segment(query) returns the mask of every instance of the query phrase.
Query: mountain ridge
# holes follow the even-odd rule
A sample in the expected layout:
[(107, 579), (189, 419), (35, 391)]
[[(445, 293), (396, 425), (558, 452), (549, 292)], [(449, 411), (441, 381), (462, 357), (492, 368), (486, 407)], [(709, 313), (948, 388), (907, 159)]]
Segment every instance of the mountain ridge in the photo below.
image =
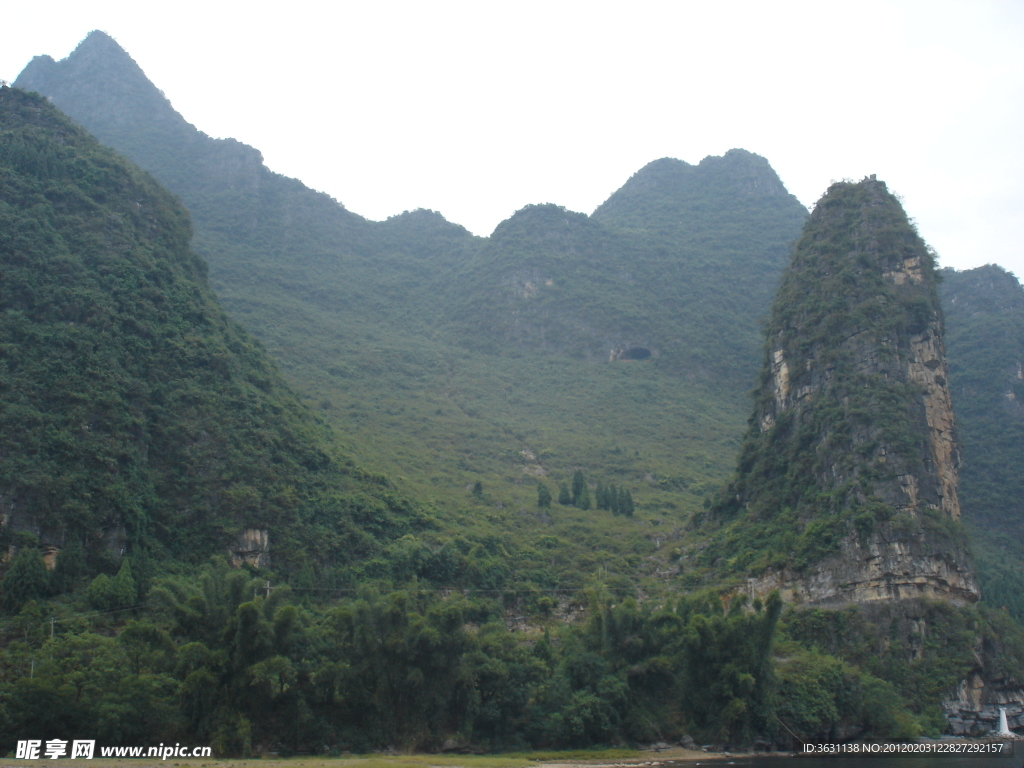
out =
[[(501, 489), (501, 504), (510, 509), (533, 504), (518, 462), (505, 459), (508, 451), (558, 456), (545, 461), (544, 472), (568, 479), (579, 465), (647, 489), (645, 504), (680, 515), (696, 511), (714, 478), (724, 477), (742, 417), (745, 394), (756, 373), (759, 320), (769, 307), (771, 289), (807, 211), (790, 195), (738, 207), (721, 194), (663, 231), (629, 226), (628, 215), (611, 227), (598, 216), (557, 212), (552, 219), (571, 217), (579, 233), (592, 233), (574, 245), (576, 254), (557, 256), (560, 235), (528, 209), (496, 228), (496, 238), (479, 238), (430, 214), (408, 212), (381, 222), (367, 222), (300, 184), (263, 169), (251, 176), (259, 183), (216, 188), (206, 182), (205, 151), (171, 160), (167, 147), (141, 132), (120, 146), (114, 133), (104, 138), (164, 180), (195, 213), (196, 250), (210, 262), (210, 282), (228, 311), (264, 342), (310, 405), (333, 424), (360, 462), (415, 481), (418, 492), (462, 513), (464, 488), (480, 479)], [(600, 410), (627, 411), (630, 398), (655, 398), (664, 413), (699, 411), (700, 430), (670, 429), (668, 424), (645, 420), (646, 440), (636, 426), (608, 430)], [(97, 104), (79, 111), (78, 94), (88, 91), (65, 64), (34, 84), (73, 116), (94, 114)], [(699, 167), (699, 176), (711, 178), (724, 166), (770, 168), (762, 157), (741, 151)], [(544, 280), (496, 275), (524, 257)], [(507, 394), (535, 375), (536, 391), (510, 401)], [(612, 434), (629, 435), (631, 461), (624, 461)], [(425, 426), (394, 419), (394, 411), (414, 409)], [(689, 490), (680, 501), (670, 494), (684, 479)], [(732, 241), (723, 248), (711, 245), (727, 229)], [(680, 226), (700, 233), (689, 240), (675, 236)], [(440, 417), (450, 413), (468, 421), (461, 427)], [(582, 433), (602, 437), (593, 447), (580, 439)], [(518, 246), (505, 236), (518, 229), (524, 240)], [(146, 106), (140, 104), (135, 119), (145, 124)], [(596, 261), (605, 265), (600, 273), (583, 267)], [(104, 123), (86, 126), (103, 138)], [(565, 402), (556, 402), (560, 392), (575, 393)], [(551, 423), (580, 425), (566, 432)], [(181, 171), (198, 167), (195, 181)], [(487, 353), (480, 362), (468, 354)]]
[[(827, 251), (781, 284), (766, 346), (757, 328), (806, 214), (762, 158), (737, 150), (696, 165), (655, 160), (653, 172), (698, 182), (677, 195), (634, 184), (603, 215), (590, 217), (553, 205), (526, 206), (494, 238), (476, 238), (432, 211), (410, 211), (379, 223), (344, 215), (330, 199), (259, 166), (208, 185), (221, 167), (203, 151), (182, 158), (182, 194), (200, 208), (195, 243), (214, 256), (210, 280), (233, 314), (260, 334), (311, 410), (330, 422), (360, 461), (395, 478), (344, 468), (342, 494), (332, 476), (308, 494), (266, 494), (298, 509), (290, 568), (260, 562), (266, 527), (246, 527), (232, 548), (236, 567), (162, 561), (178, 571), (156, 589), (155, 627), (127, 624), (117, 639), (67, 634), (68, 643), (125, 645), (139, 669), (164, 675), (148, 699), (185, 718), (180, 730), (238, 752), (287, 732), (291, 749), (367, 749), (389, 743), (438, 747), (453, 733), (491, 745), (579, 745), (683, 735), (747, 742), (762, 734), (782, 747), (844, 735), (911, 739), (943, 728), (937, 704), (958, 686), (971, 692), (957, 727), (977, 731), (993, 720), (991, 702), (1022, 701), (1015, 678), (1024, 647), (1004, 612), (959, 605), (975, 596), (942, 469), (952, 460), (932, 449), (950, 432), (940, 391), (945, 379), (931, 256), (877, 183), (841, 186), (815, 209), (804, 240)], [(27, 646), (7, 669), (1, 701), (21, 724), (26, 702), (57, 702), (63, 668), (28, 666), (38, 648)], [(234, 482), (217, 499), (234, 524), (263, 526), (274, 509), (253, 509), (254, 489)], [(232, 360), (188, 338), (179, 345), (197, 376), (212, 375), (230, 392)], [(759, 357), (765, 364), (738, 483), (715, 509), (710, 497), (735, 465)], [(805, 425), (820, 417), (819, 452), (787, 448), (786, 422)], [(173, 401), (168, 409), (188, 413), (208, 402), (210, 419), (236, 414), (216, 393)], [(843, 192), (872, 198), (887, 222), (855, 226), (857, 206), (840, 204)], [(59, 170), (41, 144), (17, 153), (34, 174)], [(76, 609), (105, 595), (100, 579), (66, 598)], [(4, 602), (19, 576), (39, 561), (20, 556), (4, 576)], [(244, 455), (268, 440), (254, 413), (251, 430), (239, 444)], [(137, 145), (158, 168), (165, 149), (140, 134)], [(826, 359), (855, 370), (838, 391)], [(798, 609), (784, 608), (773, 588), (810, 598)], [(828, 469), (799, 473), (820, 458), (829, 459), (840, 487), (828, 486)], [(796, 412), (802, 392), (832, 409)], [(256, 375), (248, 404), (276, 379)], [(795, 471), (742, 481), (787, 461)], [(609, 488), (638, 504), (608, 508)], [(36, 344), (40, 356), (60, 359), (60, 344)], [(836, 253), (864, 257), (852, 266), (827, 263)], [(173, 646), (187, 648), (194, 665), (170, 657)], [(736, 489), (749, 508), (725, 509)], [(74, 108), (75, 81), (66, 80), (61, 90)], [(36, 606), (25, 603), (24, 625), (30, 632)], [(403, 719), (395, 700), (415, 703)], [(850, 557), (830, 572), (837, 549)], [(127, 560), (114, 580), (128, 584)]]
[(260, 345), (224, 314), (206, 283), (206, 266), (188, 247), (192, 229), (186, 211), (147, 174), (134, 168), (38, 97), (6, 86), (0, 93), (0, 139), (3, 289), (0, 300), (3, 329), (3, 473), (0, 490), (6, 540), (20, 531), (31, 533), (41, 544), (61, 548), (79, 539), (88, 553), (102, 560), (104, 547), (118, 559), (127, 550), (161, 549), (187, 559), (239, 547), (247, 529), (263, 530), (265, 560), (273, 553), (283, 567), (296, 567), (311, 556), (325, 563), (336, 558), (343, 539), (363, 550), (369, 542), (358, 524), (356, 493), (370, 491), (365, 498), (383, 523), (378, 532), (405, 530), (413, 516), (406, 502), (373, 491), (361, 473), (335, 456), (327, 431), (296, 399)]

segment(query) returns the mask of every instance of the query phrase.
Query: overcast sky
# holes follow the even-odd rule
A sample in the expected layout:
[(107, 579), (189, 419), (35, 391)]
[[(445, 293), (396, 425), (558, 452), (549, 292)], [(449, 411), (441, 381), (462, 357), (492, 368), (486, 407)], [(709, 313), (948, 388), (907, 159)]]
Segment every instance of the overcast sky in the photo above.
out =
[(91, 29), (102, 29), (117, 39), (185, 118), (210, 135), (236, 138), (262, 151), (268, 167), (330, 194), (359, 214), (377, 220), (413, 208), (429, 208), (483, 236), (526, 203), (554, 202), (588, 214), (644, 164), (666, 155), (692, 162), (739, 146), (767, 157), (790, 191), (810, 207), (833, 180), (876, 174), (896, 192), (945, 267), (967, 268), (993, 262), (1024, 275), (1024, 0), (859, 0), (855, 3), (788, 0), (745, 2), (487, 2), (294, 1), (263, 6), (250, 3), (182, 0), (166, 4), (96, 0), (57, 1), (8, 4), (3, 13), (0, 78), (12, 81), (34, 54), (64, 58)]

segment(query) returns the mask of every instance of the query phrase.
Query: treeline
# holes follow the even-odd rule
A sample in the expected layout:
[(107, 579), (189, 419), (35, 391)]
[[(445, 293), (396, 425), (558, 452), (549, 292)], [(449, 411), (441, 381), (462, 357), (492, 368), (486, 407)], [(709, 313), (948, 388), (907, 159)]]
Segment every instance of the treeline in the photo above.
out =
[[(573, 595), (586, 609), (587, 620), (576, 625), (558, 622), (551, 605), (536, 615), (532, 632), (509, 632), (505, 620), (516, 596), (498, 591), (493, 599), (422, 587), (416, 581), (399, 588), (380, 582), (323, 603), (311, 597), (319, 591), (278, 587), (257, 573), (231, 569), (224, 560), (211, 562), (196, 576), (164, 576), (147, 589), (142, 578), (132, 581), (141, 601), (132, 608), (88, 614), (91, 588), (49, 605), (31, 599), (3, 625), (4, 641), (0, 656), (0, 752), (28, 733), (45, 733), (47, 738), (95, 737), (100, 744), (191, 742), (212, 745), (217, 756), (260, 753), (367, 751), (392, 746), (430, 751), (452, 743), (477, 749), (569, 748), (674, 740), (688, 734), (705, 744), (750, 744), (758, 738), (792, 746), (793, 739), (825, 738), (840, 723), (870, 737), (913, 738), (935, 723), (911, 713), (895, 687), (809, 644), (795, 644), (780, 620), (783, 605), (776, 594), (748, 606), (743, 599), (684, 597), (654, 605), (616, 596), (600, 586)], [(130, 564), (110, 581), (125, 585), (132, 577)], [(813, 640), (806, 621), (797, 628)]]
[[(631, 492), (624, 488), (618, 488), (613, 484), (604, 484), (601, 480), (597, 482), (593, 495), (582, 471), (578, 469), (574, 474), (571, 487), (565, 482), (560, 482), (557, 500), (558, 504), (588, 510), (594, 507), (598, 509), (612, 511), (614, 515), (634, 516), (635, 506)], [(552, 501), (551, 491), (541, 481), (538, 485), (538, 495), (537, 504), (539, 508), (550, 508)]]

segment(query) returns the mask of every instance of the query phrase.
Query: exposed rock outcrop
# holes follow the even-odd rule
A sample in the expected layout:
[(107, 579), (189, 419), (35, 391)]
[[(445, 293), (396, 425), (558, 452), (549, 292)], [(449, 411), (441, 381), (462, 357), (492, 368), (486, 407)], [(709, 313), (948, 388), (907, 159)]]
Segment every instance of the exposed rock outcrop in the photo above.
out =
[[(978, 588), (969, 564), (962, 551), (948, 552), (940, 543), (927, 541), (927, 537), (888, 530), (872, 537), (866, 544), (852, 534), (840, 542), (841, 554), (821, 561), (816, 567), (801, 572), (793, 568), (772, 569), (747, 579), (744, 590), (749, 596), (762, 598), (776, 589), (789, 602), (824, 606), (915, 598), (949, 599), (961, 604), (978, 600)], [(894, 540), (886, 540), (887, 536), (894, 536)]]
[(269, 567), (271, 563), (269, 531), (265, 529), (255, 529), (251, 528), (243, 531), (229, 551), (229, 556), (234, 567), (241, 567), (243, 563), (259, 568)]
[(871, 177), (861, 182), (833, 184), (812, 213), (774, 302), (765, 360), (754, 413), (735, 482), (717, 509), (719, 520), (736, 525), (779, 519), (781, 526), (794, 523), (801, 533), (793, 553), (770, 552), (751, 569), (745, 589), (756, 596), (777, 588), (794, 601), (833, 604), (925, 597), (971, 602), (978, 598), (978, 590), (959, 526), (960, 506), (957, 494), (959, 451), (947, 376), (934, 259), (885, 185)]
[(974, 671), (963, 680), (953, 696), (941, 703), (949, 725), (949, 731), (955, 735), (975, 737), (998, 731), (1001, 708), (1005, 710), (1009, 729), (1018, 732), (1024, 729), (1024, 689), (1013, 685), (1001, 685), (999, 681), (986, 681), (980, 672)]

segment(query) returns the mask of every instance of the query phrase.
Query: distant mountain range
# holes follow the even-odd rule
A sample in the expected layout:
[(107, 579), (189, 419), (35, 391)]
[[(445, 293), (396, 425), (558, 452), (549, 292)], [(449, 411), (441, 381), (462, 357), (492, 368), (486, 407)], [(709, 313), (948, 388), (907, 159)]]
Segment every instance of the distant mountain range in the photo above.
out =
[[(16, 84), (43, 94), (105, 142), (154, 174), (194, 213), (195, 248), (210, 264), (210, 281), (227, 310), (267, 345), (295, 386), (335, 426), (358, 461), (402, 477), (403, 487), (450, 519), (479, 518), (466, 487), (480, 481), (500, 529), (519, 529), (520, 509), (534, 509), (538, 478), (557, 486), (580, 468), (590, 477), (633, 488), (639, 508), (637, 519), (617, 525), (662, 550), (725, 477), (735, 452), (760, 349), (759, 324), (806, 212), (762, 157), (738, 149), (694, 166), (666, 158), (643, 168), (590, 217), (553, 206), (529, 206), (501, 224), (490, 238), (477, 238), (431, 211), (407, 212), (383, 222), (368, 222), (327, 197), (264, 168), (258, 152), (235, 141), (211, 139), (186, 122), (111, 37), (95, 31), (63, 62), (40, 56), (27, 66)], [(613, 570), (635, 578), (631, 543), (619, 552)], [(559, 569), (541, 580), (578, 579), (578, 568)], [(517, 533), (517, 542), (546, 535), (543, 527)]]
[[(155, 680), (140, 699), (167, 734), (200, 734), (227, 754), (287, 739), (294, 749), (440, 744), (467, 733), (495, 748), (610, 743), (692, 733), (744, 744), (764, 735), (791, 748), (800, 740), (985, 732), (999, 704), (1021, 703), (1013, 725), (1024, 724), (1024, 633), (1024, 512), (1020, 470), (1024, 430), (1024, 289), (1000, 267), (943, 273), (896, 200), (876, 178), (834, 184), (809, 215), (762, 157), (739, 148), (692, 165), (666, 157), (644, 166), (590, 216), (550, 204), (526, 206), (481, 239), (433, 211), (415, 210), (375, 223), (265, 166), (257, 149), (211, 138), (184, 120), (110, 36), (93, 31), (65, 61), (38, 56), (0, 97), (0, 535), (7, 550), (0, 600), (27, 638), (5, 649), (0, 736), (6, 740), (51, 716), (65, 729), (120, 706), (107, 729), (130, 722), (125, 674)], [(36, 671), (34, 654), (43, 647), (39, 602), (78, 622), (85, 607), (141, 617), (65, 636), (111, 660), (88, 705), (56, 710), (67, 659)], [(148, 594), (160, 607), (133, 605)]]
[[(806, 213), (762, 157), (737, 149), (694, 166), (667, 157), (643, 167), (589, 217), (551, 205), (527, 206), (482, 239), (431, 211), (406, 212), (382, 222), (367, 221), (326, 196), (266, 169), (258, 151), (233, 140), (211, 139), (181, 117), (120, 46), (97, 30), (63, 61), (37, 56), (15, 85), (40, 92), (105, 142), (151, 172), (187, 205), (195, 223), (194, 247), (210, 262), (210, 281), (228, 310), (267, 345), (293, 383), (334, 427), (360, 462), (385, 469), (450, 520), (459, 520), (481, 501), (465, 497), (465, 488), (480, 480), (499, 528), (518, 530), (506, 510), (532, 508), (534, 483), (566, 481), (576, 469), (636, 487), (641, 519), (680, 530), (729, 474), (761, 348), (760, 327)], [(991, 311), (977, 310), (970, 333), (959, 330), (966, 317), (950, 296), (951, 285), (971, 283), (977, 270), (959, 274), (948, 271), (942, 294), (949, 322), (950, 384), (965, 440), (964, 516), (978, 533), (1003, 528), (1006, 519), (981, 499), (1013, 486), (1014, 437), (987, 448), (974, 435), (986, 420), (1009, 424), (973, 403), (962, 377), (976, 376), (977, 335), (997, 332), (987, 324)], [(643, 536), (661, 551), (677, 534)], [(1002, 290), (1020, 290), (1013, 277), (1003, 273)], [(1019, 319), (1021, 310), (1008, 307), (1000, 317)]]

